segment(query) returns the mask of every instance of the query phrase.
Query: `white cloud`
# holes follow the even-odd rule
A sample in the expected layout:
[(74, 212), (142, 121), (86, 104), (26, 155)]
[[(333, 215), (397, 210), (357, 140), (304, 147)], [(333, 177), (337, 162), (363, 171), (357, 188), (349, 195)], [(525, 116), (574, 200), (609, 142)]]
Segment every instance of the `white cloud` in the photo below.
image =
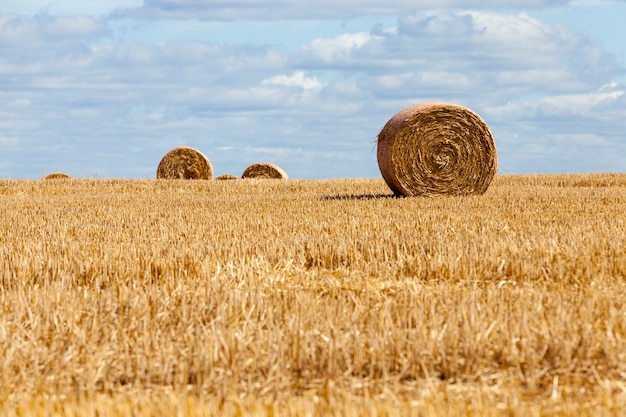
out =
[(618, 87), (618, 83), (614, 82), (616, 81), (611, 80), (610, 82), (602, 86), (599, 90), (599, 91), (603, 91), (612, 90)]
[[(5, 151), (0, 156), (0, 176), (14, 176), (4, 161), (21, 159), (28, 149), (33, 156), (22, 175), (35, 178), (52, 169), (52, 161), (72, 163), (74, 174), (136, 176), (151, 175), (164, 152), (183, 143), (222, 158), (214, 163), (221, 171), (243, 172), (239, 158), (245, 148), (250, 164), (269, 152), (292, 177), (323, 176), (378, 176), (373, 142), (382, 125), (397, 111), (414, 102), (438, 99), (466, 105), (483, 116), (495, 133), (504, 170), (544, 170), (539, 154), (556, 155), (569, 135), (577, 134), (574, 144), (591, 143), (605, 150), (623, 141), (622, 131), (626, 130), (626, 88), (620, 80), (624, 69), (597, 43), (566, 28), (553, 26), (522, 13), (478, 10), (435, 10), (410, 12), (376, 27), (317, 34), (290, 51), (258, 37), (251, 43), (224, 43), (178, 34), (171, 40), (166, 29), (161, 37), (130, 42), (122, 36), (111, 38), (107, 20), (78, 17), (0, 15), (0, 128)], [(564, 158), (577, 161), (575, 167), (584, 167), (585, 150), (570, 149)], [(338, 10), (351, 5), (362, 11), (378, 3), (335, 3)], [(181, 2), (171, 5), (181, 13), (202, 3)], [(606, 151), (615, 166), (626, 158), (623, 153)], [(265, 27), (277, 33), (284, 29), (280, 22), (264, 22)], [(149, 7), (163, 7), (162, 3), (149, 3)], [(86, 159), (82, 153), (99, 155)], [(168, 29), (167, 20), (158, 25)], [(141, 155), (130, 151), (141, 148)]]
[(361, 32), (359, 33), (345, 33), (331, 39), (317, 38), (309, 43), (302, 46), (301, 50), (303, 54), (327, 63), (335, 63), (347, 59), (356, 51), (363, 47), (371, 41), (378, 38), (373, 36), (368, 33)]
[(274, 85), (290, 87), (299, 87), (305, 90), (313, 90), (322, 88), (322, 84), (316, 77), (306, 77), (303, 71), (297, 71), (290, 75), (277, 75), (262, 80), (260, 85)]
[[(523, 13), (515, 15), (511, 15), (488, 12), (467, 11), (458, 13), (457, 16), (471, 18), (471, 24), (474, 32), (479, 34), (482, 39), (489, 43), (513, 45), (522, 40), (530, 42), (543, 40), (547, 36), (553, 35), (556, 32), (554, 28), (542, 22)], [(560, 38), (563, 34), (558, 34)], [(525, 45), (518, 45), (522, 47)]]
[(581, 94), (575, 94), (552, 96), (547, 96), (538, 101), (538, 108), (542, 113), (560, 115), (564, 114), (571, 115), (587, 115), (593, 108), (606, 103), (615, 101), (625, 93), (619, 89), (618, 91)]
[(597, 113), (597, 108), (608, 105), (613, 105), (620, 106), (619, 99), (624, 97), (624, 90), (617, 89), (612, 91), (607, 91), (607, 87), (603, 86), (596, 92), (579, 94), (546, 95), (533, 102), (525, 100), (521, 100), (514, 102), (509, 101), (501, 105), (487, 108), (487, 113), (494, 117), (513, 119), (515, 118), (524, 119), (556, 117), (561, 121), (564, 117), (573, 118), (585, 118), (602, 117), (602, 113)]
[(597, 80), (617, 76), (622, 70), (613, 57), (592, 41), (562, 28), (552, 27), (526, 15), (507, 15), (490, 12), (454, 12), (439, 10), (400, 17), (396, 30), (377, 30), (375, 35), (364, 33), (346, 34), (327, 39), (318, 39), (302, 47), (299, 56), (302, 67), (316, 69), (340, 69), (359, 74), (376, 74), (375, 78), (362, 81), (368, 87), (388, 90), (390, 86), (400, 87), (401, 80), (407, 83), (404, 92), (395, 88), (401, 94), (413, 89), (429, 94), (455, 90), (461, 92), (483, 85), (483, 90), (496, 88), (505, 93), (525, 94), (535, 91), (562, 92), (583, 92), (597, 87)]

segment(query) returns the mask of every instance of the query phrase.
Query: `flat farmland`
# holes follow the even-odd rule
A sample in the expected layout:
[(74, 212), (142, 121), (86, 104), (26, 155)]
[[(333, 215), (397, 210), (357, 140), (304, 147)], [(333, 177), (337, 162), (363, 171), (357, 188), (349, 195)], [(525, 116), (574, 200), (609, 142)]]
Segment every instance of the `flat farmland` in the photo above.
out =
[(113, 179), (0, 180), (0, 414), (4, 416), (242, 416), (376, 415), (381, 416), (605, 416), (626, 414), (626, 174), (571, 174), (567, 175), (498, 175), (485, 195), (463, 197), (395, 198), (382, 179), (196, 181)]

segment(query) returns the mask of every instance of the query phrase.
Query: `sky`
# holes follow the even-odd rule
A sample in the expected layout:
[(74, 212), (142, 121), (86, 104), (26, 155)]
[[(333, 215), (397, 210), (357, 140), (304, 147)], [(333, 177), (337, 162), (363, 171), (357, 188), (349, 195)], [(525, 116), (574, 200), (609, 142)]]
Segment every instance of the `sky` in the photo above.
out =
[(3, 0), (0, 6), (0, 178), (37, 179), (55, 171), (86, 178), (155, 178), (159, 160), (174, 147), (191, 146), (209, 157), (215, 173), (241, 175), (247, 166), (259, 162), (275, 163), (296, 179), (371, 178), (381, 177), (376, 158), (376, 137), (386, 122), (402, 109), (419, 102), (439, 101), (460, 104), (479, 114), (492, 130), (498, 153), (499, 174), (610, 172), (626, 172), (626, 0), (364, 0), (100, 0), (94, 3), (81, 0)]

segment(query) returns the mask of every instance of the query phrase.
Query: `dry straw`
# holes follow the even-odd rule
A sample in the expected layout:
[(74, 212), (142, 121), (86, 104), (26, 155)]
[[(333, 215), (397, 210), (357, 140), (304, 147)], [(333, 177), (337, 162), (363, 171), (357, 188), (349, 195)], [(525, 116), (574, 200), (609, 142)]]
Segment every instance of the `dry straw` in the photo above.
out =
[(497, 169), (497, 154), (493, 137), (487, 125), (480, 116), (468, 109), (458, 105), (446, 103), (421, 103), (409, 107), (399, 112), (387, 122), (378, 136), (377, 159), (382, 176), (395, 194), (404, 196), (461, 195), (481, 194), (486, 191), (494, 177)]
[(213, 178), (213, 168), (208, 158), (199, 151), (193, 148), (182, 146), (173, 149), (166, 154), (159, 163), (157, 170), (157, 179), (207, 179), (209, 180)]
[(273, 164), (269, 163), (257, 163), (249, 166), (242, 174), (242, 178), (250, 178), (273, 179), (288, 179), (288, 175), (284, 170), (277, 166)]
[(235, 175), (231, 174), (224, 174), (219, 176), (215, 179), (220, 180), (235, 180), (240, 178)]
[(45, 176), (42, 179), (46, 180), (51, 179), (67, 179), (71, 178), (69, 175), (61, 172), (56, 172), (58, 173), (52, 173)]

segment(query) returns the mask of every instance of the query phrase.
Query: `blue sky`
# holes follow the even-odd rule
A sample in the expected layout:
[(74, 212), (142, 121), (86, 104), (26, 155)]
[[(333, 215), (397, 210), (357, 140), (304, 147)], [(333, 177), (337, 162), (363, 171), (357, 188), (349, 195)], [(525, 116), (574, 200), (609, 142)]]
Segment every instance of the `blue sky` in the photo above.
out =
[(389, 118), (409, 104), (435, 100), (461, 104), (477, 112), (491, 127), (498, 151), (500, 173), (626, 172), (626, 25), (626, 1), (592, 0), (517, 0), (472, 2), (460, 0), (323, 0), (294, 2), (286, 0), (146, 0), (58, 1), (4, 0), (0, 8), (0, 178), (38, 178), (58, 170), (77, 177), (154, 178), (161, 157), (174, 147), (184, 145), (198, 148), (211, 160), (216, 175), (228, 173), (239, 175), (253, 162), (273, 162), (285, 169), (292, 179), (380, 177), (375, 152), (375, 137)]

